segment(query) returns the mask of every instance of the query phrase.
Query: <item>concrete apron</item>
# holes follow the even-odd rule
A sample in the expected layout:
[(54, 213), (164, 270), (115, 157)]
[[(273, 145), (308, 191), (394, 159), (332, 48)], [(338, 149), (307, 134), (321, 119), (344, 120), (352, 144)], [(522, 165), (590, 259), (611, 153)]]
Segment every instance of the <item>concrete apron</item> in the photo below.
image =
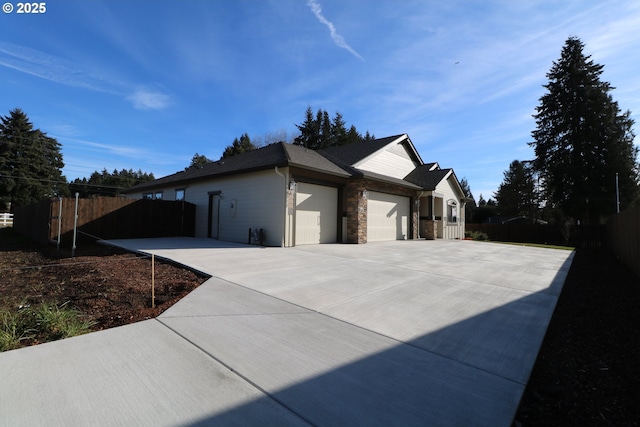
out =
[[(0, 388), (0, 422), (13, 425), (46, 419), (48, 424), (85, 424), (96, 420), (91, 413), (111, 422), (135, 420), (137, 424), (159, 425), (194, 424), (291, 425), (306, 423), (317, 425), (510, 425), (573, 257), (572, 252), (464, 241), (408, 241), (345, 245), (316, 245), (285, 249), (252, 247), (203, 239), (139, 239), (111, 243), (172, 259), (215, 276), (155, 320), (27, 349), (0, 354), (0, 378), (10, 378)], [(16, 394), (39, 402), (36, 409), (19, 404)], [(79, 395), (98, 386), (100, 393)]]

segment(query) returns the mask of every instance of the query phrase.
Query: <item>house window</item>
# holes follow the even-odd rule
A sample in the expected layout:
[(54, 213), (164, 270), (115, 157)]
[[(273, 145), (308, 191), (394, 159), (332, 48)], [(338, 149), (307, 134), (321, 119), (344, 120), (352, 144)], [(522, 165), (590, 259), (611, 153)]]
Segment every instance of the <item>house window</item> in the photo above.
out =
[(143, 193), (142, 196), (143, 199), (153, 199), (153, 193)]
[(158, 191), (157, 193), (156, 191), (154, 198), (158, 200), (162, 200), (163, 198), (163, 193), (162, 191)]
[(456, 223), (457, 221), (458, 213), (458, 209), (456, 201), (452, 199), (451, 199), (447, 201), (447, 221), (451, 223)]
[(185, 189), (176, 189), (175, 192), (175, 200), (177, 201), (181, 201), (185, 199)]

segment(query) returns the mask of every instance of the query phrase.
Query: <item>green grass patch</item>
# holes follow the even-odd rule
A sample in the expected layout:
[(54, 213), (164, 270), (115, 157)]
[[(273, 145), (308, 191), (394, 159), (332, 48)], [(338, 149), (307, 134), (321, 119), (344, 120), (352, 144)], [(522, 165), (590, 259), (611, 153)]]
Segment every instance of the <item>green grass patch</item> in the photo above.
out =
[(91, 331), (91, 327), (96, 324), (75, 309), (68, 307), (67, 303), (60, 305), (48, 303), (42, 303), (34, 306), (22, 305), (13, 310), (0, 309), (0, 352), (19, 348), (29, 345), (52, 341), (84, 334)]
[(533, 243), (510, 242), (505, 242), (493, 241), (493, 243), (497, 243), (509, 245), (521, 246), (536, 247), (553, 249), (566, 250), (572, 251), (575, 250), (575, 247), (558, 245), (541, 244)]

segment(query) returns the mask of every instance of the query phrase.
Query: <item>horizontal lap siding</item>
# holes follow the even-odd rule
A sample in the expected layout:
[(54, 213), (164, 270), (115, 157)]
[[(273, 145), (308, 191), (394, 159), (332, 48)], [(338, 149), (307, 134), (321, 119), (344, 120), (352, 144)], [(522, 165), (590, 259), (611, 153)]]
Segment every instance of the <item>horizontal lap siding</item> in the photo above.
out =
[(355, 165), (361, 169), (397, 178), (402, 179), (415, 169), (416, 165), (413, 161), (403, 145), (396, 144), (390, 146), (385, 150), (359, 164)]
[[(230, 176), (185, 185), (178, 184), (160, 189), (154, 191), (163, 190), (166, 196), (174, 194), (176, 188), (185, 188), (185, 200), (196, 205), (196, 237), (207, 237), (208, 227), (208, 215), (209, 192), (221, 191), (219, 226), (219, 240), (246, 243), (248, 239), (248, 228), (260, 228), (264, 230), (266, 239), (264, 244), (270, 246), (280, 246), (282, 241), (284, 214), (284, 179), (271, 170)], [(284, 168), (279, 171), (286, 176), (287, 172)], [(231, 208), (231, 201), (235, 201), (235, 209)], [(129, 196), (141, 197), (141, 194), (133, 194)]]
[[(436, 192), (443, 195), (442, 205), (443, 219), (443, 233), (442, 237), (446, 239), (464, 238), (463, 215), (464, 213), (462, 207), (461, 201), (451, 182), (454, 178), (451, 175), (449, 178), (440, 182), (436, 188)], [(458, 223), (453, 223), (449, 222), (449, 218), (446, 217), (448, 213), (447, 201), (451, 199), (456, 201), (458, 213)]]

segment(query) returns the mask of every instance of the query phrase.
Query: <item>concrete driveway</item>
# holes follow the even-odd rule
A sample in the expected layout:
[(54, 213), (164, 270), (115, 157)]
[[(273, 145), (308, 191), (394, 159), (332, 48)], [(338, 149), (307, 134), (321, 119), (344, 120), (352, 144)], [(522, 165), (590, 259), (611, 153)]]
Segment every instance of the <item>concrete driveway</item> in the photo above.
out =
[(463, 241), (403, 241), (349, 245), (316, 245), (285, 249), (253, 247), (211, 240), (179, 238), (111, 241), (116, 245), (168, 258), (210, 274), (212, 278), (156, 319), (44, 345), (0, 354), (0, 422), (4, 425), (85, 425), (89, 424), (188, 425), (411, 425), (510, 426), (574, 254), (566, 251)]

